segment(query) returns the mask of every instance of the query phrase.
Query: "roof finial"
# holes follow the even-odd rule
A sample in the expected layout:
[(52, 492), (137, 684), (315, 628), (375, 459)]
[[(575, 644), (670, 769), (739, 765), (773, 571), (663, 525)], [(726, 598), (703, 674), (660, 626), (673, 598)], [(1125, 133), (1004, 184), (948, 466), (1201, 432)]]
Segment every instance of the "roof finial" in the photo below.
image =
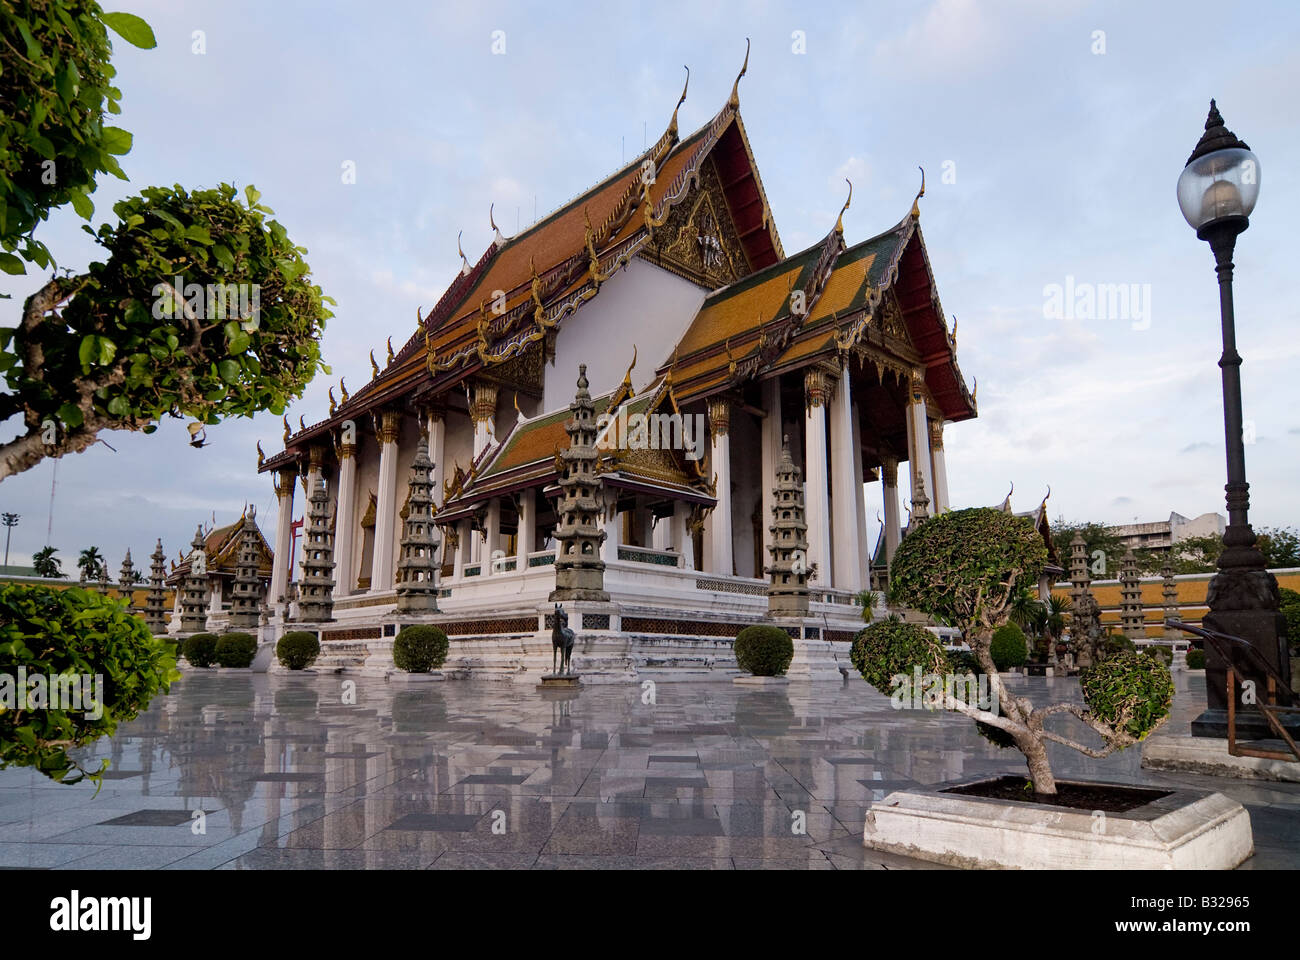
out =
[(258, 465), (259, 471), (265, 460), (265, 455), (261, 445), (260, 440), (257, 441)]
[(747, 71), (748, 58), (750, 50), (750, 43), (749, 38), (746, 38), (746, 52), (744, 61), (741, 71), (736, 77), (728, 104), (733, 110), (738, 109), (739, 103), (738, 84)]
[(919, 201), (925, 194), (925, 173), (923, 167), (917, 166), (921, 173), (921, 184), (920, 189), (914, 200), (914, 203), (910, 214), (913, 219), (919, 219), (920, 212), (919, 209)]
[(952, 347), (954, 350), (956, 348), (957, 340), (957, 329), (958, 319), (955, 313), (953, 316), (953, 325), (951, 333), (949, 335), (949, 340)]
[(502, 234), (494, 220), (494, 204), (490, 204), (489, 217), (489, 221), (494, 233), (494, 242), (499, 245), (504, 244), (506, 238)]
[(283, 441), (286, 445), (289, 441), (291, 436), (291, 428), (286, 414), (282, 417), (284, 430), (283, 437)]
[(632, 382), (631, 379), (631, 373), (637, 362), (637, 346), (634, 342), (633, 346), (634, 350), (633, 357), (631, 362), (625, 373), (623, 380), (623, 384), (631, 389)]
[(976, 400), (977, 394), (978, 384), (978, 380), (976, 376), (972, 381), (973, 387), (972, 385), (971, 396), (972, 401)]
[(517, 415), (517, 422), (523, 422), (525, 417), (520, 408), (518, 402), (518, 391), (516, 390), (513, 395), (513, 402)]
[(345, 404), (350, 398), (349, 392), (346, 390), (345, 379), (341, 377), (340, 382), (340, 389), (342, 397), (342, 400)]
[(464, 231), (459, 231), (458, 236), (457, 245), (459, 254), (462, 260), (461, 275), (464, 276), (468, 275), (472, 269), (464, 253), (461, 243), (461, 237)]
[(678, 111), (681, 105), (685, 101), (689, 84), (689, 66), (685, 66), (686, 74), (686, 79), (684, 87), (680, 97), (674, 109), (667, 132), (670, 139), (676, 142), (678, 131)]
[(372, 369), (372, 379), (378, 377), (380, 373), (380, 370), (374, 356), (374, 351), (372, 348), (369, 355), (370, 362)]
[(835, 232), (842, 235), (843, 233), (843, 214), (850, 208), (853, 187), (850, 180), (846, 178), (849, 188), (848, 196), (841, 210), (835, 226)]
[(387, 363), (391, 364), (394, 360), (395, 356), (392, 344), (391, 335), (387, 339)]

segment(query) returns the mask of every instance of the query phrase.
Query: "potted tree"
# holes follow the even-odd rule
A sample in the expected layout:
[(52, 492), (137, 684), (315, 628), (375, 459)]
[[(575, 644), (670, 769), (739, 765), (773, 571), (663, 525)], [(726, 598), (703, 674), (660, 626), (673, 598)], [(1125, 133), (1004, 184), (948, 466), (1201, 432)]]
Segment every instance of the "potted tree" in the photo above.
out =
[[(1007, 622), (1021, 586), (1037, 581), (1048, 556), (1030, 521), (988, 507), (948, 512), (926, 520), (903, 540), (891, 566), (890, 599), (957, 626), (967, 640), (978, 673), (986, 676), (989, 696), (982, 701), (973, 696), (975, 676), (958, 674), (937, 636), (916, 625), (884, 620), (866, 627), (854, 642), (853, 662), (868, 681), (902, 705), (910, 699), (897, 696), (899, 684), (925, 675), (925, 695), (909, 701), (970, 716), (991, 741), (1022, 753), (1030, 776), (1009, 776), (891, 794), (869, 810), (863, 839), (867, 846), (957, 865), (1039, 867), (1091, 865), (1096, 867), (1235, 866), (1252, 852), (1249, 819), (1241, 805), (1220, 795), (1186, 790), (1144, 790), (1113, 784), (1057, 780), (1046, 747), (1052, 742), (1098, 759), (1143, 740), (1167, 718), (1174, 688), (1164, 662), (1121, 649), (1108, 653), (1080, 678), (1084, 703), (1037, 704), (1011, 692), (999, 674), (993, 651), (995, 633)], [(1058, 715), (1073, 717), (1083, 728), (1076, 733), (1047, 722)]]

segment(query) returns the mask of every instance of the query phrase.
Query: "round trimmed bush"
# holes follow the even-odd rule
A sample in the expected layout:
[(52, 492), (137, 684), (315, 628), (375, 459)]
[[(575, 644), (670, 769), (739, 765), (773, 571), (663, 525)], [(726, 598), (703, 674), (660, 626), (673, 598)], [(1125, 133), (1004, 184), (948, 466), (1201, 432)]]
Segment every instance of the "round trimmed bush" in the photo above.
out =
[(1291, 603), (1282, 605), (1281, 611), (1285, 618), (1288, 644), (1293, 651), (1300, 649), (1300, 603)]
[(1096, 718), (1141, 741), (1168, 715), (1174, 689), (1169, 670), (1160, 659), (1125, 651), (1109, 656), (1084, 672), (1081, 678), (1081, 689), (1085, 701)]
[(794, 650), (793, 640), (785, 629), (768, 625), (752, 625), (741, 630), (735, 640), (734, 649), (739, 669), (760, 677), (784, 676), (793, 658)]
[(197, 633), (183, 640), (182, 652), (187, 662), (196, 667), (206, 668), (212, 666), (216, 659), (217, 635), (210, 633)]
[(1201, 670), (1205, 669), (1206, 663), (1206, 656), (1204, 650), (1193, 648), (1187, 651), (1186, 656), (1186, 665), (1188, 669), (1195, 670)]
[(239, 632), (225, 634), (217, 641), (215, 649), (215, 661), (222, 667), (245, 668), (250, 667), (257, 651), (257, 640), (252, 634)]
[[(103, 769), (86, 770), (66, 752), (114, 734), (119, 722), (133, 719), (145, 710), (155, 695), (166, 691), (177, 676), (173, 645), (153, 637), (141, 619), (129, 613), (122, 602), (76, 587), (61, 589), (30, 585), (0, 584), (0, 674), (13, 678), (21, 667), (29, 677), (102, 677), (102, 686), (92, 681), (89, 690), (81, 685), (81, 708), (63, 703), (56, 710), (47, 688), (45, 700), (25, 703), (37, 709), (0, 709), (0, 769), (11, 765), (31, 767), (57, 782), (72, 784), (87, 778), (101, 782)], [(34, 689), (27, 689), (28, 698), (36, 696)]]
[(1028, 646), (1027, 639), (1021, 628), (1013, 623), (1007, 623), (995, 629), (991, 641), (990, 654), (998, 670), (1002, 671), (1024, 666), (1028, 658)]
[(409, 673), (423, 674), (439, 668), (445, 663), (449, 648), (448, 638), (444, 631), (434, 626), (422, 625), (406, 626), (398, 633), (394, 641), (393, 654), (394, 663), (397, 668)]
[(281, 665), (291, 670), (302, 670), (314, 663), (320, 652), (319, 640), (314, 634), (304, 631), (291, 631), (284, 634), (277, 643), (276, 654)]
[(892, 696), (895, 688), (893, 678), (901, 674), (911, 677), (916, 666), (920, 666), (922, 675), (933, 674), (945, 675), (951, 672), (948, 656), (938, 638), (932, 633), (917, 625), (891, 619), (876, 622), (858, 632), (850, 648), (850, 660), (865, 680), (885, 696)]
[(1161, 644), (1150, 644), (1145, 646), (1141, 652), (1145, 655), (1155, 657), (1163, 661), (1167, 666), (1172, 664), (1173, 656), (1172, 648)]

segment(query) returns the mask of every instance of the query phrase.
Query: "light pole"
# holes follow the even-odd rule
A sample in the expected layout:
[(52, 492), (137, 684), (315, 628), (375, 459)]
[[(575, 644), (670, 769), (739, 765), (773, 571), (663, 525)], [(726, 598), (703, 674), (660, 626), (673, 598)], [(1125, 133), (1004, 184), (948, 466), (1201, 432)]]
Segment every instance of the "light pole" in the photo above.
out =
[(7, 571), (9, 564), (9, 551), (12, 528), (18, 524), (20, 517), (17, 513), (6, 512), (0, 515), (0, 520), (7, 529), (6, 534), (6, 543), (5, 560), (4, 565)]
[[(1280, 596), (1276, 579), (1267, 570), (1248, 519), (1249, 486), (1246, 482), (1240, 371), (1242, 360), (1236, 349), (1232, 258), (1237, 237), (1246, 230), (1259, 193), (1260, 169), (1256, 156), (1225, 125), (1212, 99), (1204, 131), (1179, 178), (1177, 192), (1180, 210), (1199, 238), (1209, 243), (1214, 256), (1219, 287), (1223, 350), (1219, 363), (1221, 369), (1227, 464), (1226, 503), (1229, 517), (1216, 574), (1209, 583), (1205, 628), (1245, 639), (1284, 678), (1290, 679), (1290, 664), (1286, 649), (1285, 620), (1279, 612)], [(1227, 736), (1226, 666), (1211, 647), (1207, 652), (1207, 710), (1192, 722), (1193, 735), (1220, 738)], [(1238, 714), (1239, 736), (1268, 736), (1264, 722), (1253, 729), (1254, 713)]]

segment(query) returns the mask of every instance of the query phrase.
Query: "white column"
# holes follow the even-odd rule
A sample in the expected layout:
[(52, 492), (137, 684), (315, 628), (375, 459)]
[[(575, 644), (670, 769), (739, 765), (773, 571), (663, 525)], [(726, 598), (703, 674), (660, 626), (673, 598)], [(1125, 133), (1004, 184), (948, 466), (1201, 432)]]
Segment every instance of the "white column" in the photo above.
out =
[(287, 588), (291, 558), (292, 540), (293, 504), (297, 473), (293, 467), (285, 467), (277, 471), (276, 484), (278, 511), (270, 595), (272, 608), (283, 602)]
[(826, 429), (826, 376), (820, 369), (809, 369), (805, 375), (805, 401), (806, 405), (805, 428), (805, 499), (809, 546), (809, 567), (816, 563), (816, 582), (822, 589), (832, 585), (832, 576), (830, 545), (831, 541), (827, 468)]
[(897, 475), (898, 463), (894, 457), (883, 457), (882, 462), (881, 473), (884, 509), (885, 552), (887, 564), (892, 563), (892, 559), (901, 539), (901, 521), (898, 497)]
[[(760, 484), (762, 511), (760, 526), (763, 544), (762, 561), (764, 568), (770, 561), (769, 547), (772, 541), (770, 527), (774, 518), (773, 510), (775, 502), (774, 492), (777, 468), (780, 458), (784, 436), (779, 377), (762, 382), (762, 405), (766, 415), (761, 428), (761, 471)], [(755, 576), (763, 577), (761, 570)]]
[(475, 461), (492, 440), (498, 389), (494, 383), (478, 382), (474, 386), (473, 400), (469, 406), (474, 429), (474, 441), (473, 453)]
[(689, 519), (692, 505), (678, 500), (674, 505), (674, 512), (670, 519), (672, 548), (682, 555), (681, 566), (685, 569), (694, 569), (694, 550), (689, 528)]
[(613, 491), (606, 490), (606, 496), (610, 498), (610, 507), (606, 512), (603, 526), (606, 534), (601, 550), (602, 560), (607, 563), (618, 560), (618, 550), (622, 537), (622, 514), (613, 509)]
[(870, 545), (868, 541), (866, 496), (862, 458), (861, 426), (858, 404), (854, 401), (851, 411), (853, 426), (853, 449), (855, 453), (854, 465), (855, 469), (854, 485), (858, 533), (859, 565), (863, 582), (862, 586), (866, 589), (871, 589), (870, 568)]
[(500, 573), (500, 560), (504, 558), (496, 556), (501, 547), (501, 503), (500, 498), (492, 498), (488, 505), (485, 521), (485, 548), (482, 569), (482, 575), (486, 576)]
[(519, 515), (517, 537), (517, 559), (516, 566), (517, 572), (523, 572), (527, 570), (528, 555), (536, 550), (535, 532), (536, 528), (536, 489), (530, 488), (520, 492)]
[(356, 444), (344, 442), (339, 447), (337, 509), (335, 523), (335, 575), (334, 596), (338, 598), (351, 595), (355, 582), (354, 553), (356, 519), (355, 512)]
[(922, 373), (919, 369), (913, 373), (909, 387), (910, 395), (908, 429), (909, 464), (908, 469), (913, 502), (917, 500), (918, 490), (917, 472), (919, 467), (921, 481), (924, 486), (928, 514), (934, 512), (934, 489), (929, 450), (929, 436), (926, 403), (924, 394)]
[(395, 544), (394, 539), (397, 511), (397, 466), (400, 414), (396, 411), (383, 411), (379, 430), (380, 466), (377, 487), (377, 504), (370, 592), (381, 592), (393, 589), (393, 577)]
[(427, 428), (429, 455), (434, 464), (432, 474), (434, 488), (432, 492), (435, 507), (440, 507), (443, 500), (444, 468), (444, 452), (446, 427), (444, 413), (439, 410), (431, 410), (427, 415)]
[(861, 454), (854, 442), (853, 408), (849, 376), (850, 371), (847, 359), (842, 366), (839, 380), (831, 400), (832, 484), (834, 570), (834, 587), (856, 593), (863, 588), (859, 534), (859, 515), (862, 496), (855, 463), (860, 466)]
[(937, 418), (930, 421), (929, 430), (933, 482), (934, 488), (930, 495), (934, 501), (933, 513), (947, 512), (950, 508), (946, 468), (943, 445), (943, 422)]
[(709, 400), (708, 411), (711, 441), (711, 465), (715, 480), (717, 504), (710, 517), (711, 524), (710, 555), (711, 572), (724, 576), (732, 576), (734, 572), (732, 527), (733, 523), (731, 493), (729, 431), (730, 406), (724, 399)]
[(471, 539), (474, 535), (469, 518), (464, 518), (457, 524), (458, 538), (458, 545), (455, 557), (454, 578), (458, 580), (463, 578), (465, 567), (469, 561)]

